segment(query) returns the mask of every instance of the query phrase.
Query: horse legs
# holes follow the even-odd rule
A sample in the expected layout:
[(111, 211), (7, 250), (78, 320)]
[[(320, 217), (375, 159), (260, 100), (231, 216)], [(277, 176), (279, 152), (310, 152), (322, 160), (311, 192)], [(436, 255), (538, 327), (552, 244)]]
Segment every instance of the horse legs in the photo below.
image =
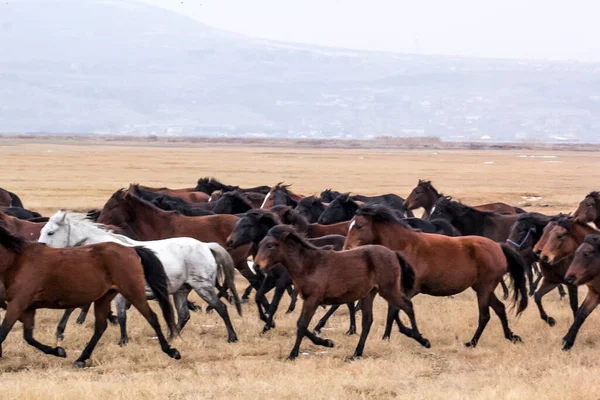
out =
[(348, 335), (352, 335), (356, 334), (356, 312), (354, 302), (349, 302), (351, 303), (347, 303), (348, 311), (349, 309), (349, 315), (350, 323), (349, 330), (344, 334)]
[(571, 349), (573, 345), (579, 330), (584, 321), (595, 308), (600, 301), (600, 295), (594, 290), (590, 287), (587, 295), (584, 301), (577, 311), (574, 321), (568, 332), (563, 339), (563, 347), (562, 349), (566, 351)]
[(399, 308), (395, 307), (388, 303), (388, 312), (386, 321), (386, 325), (384, 333), (382, 340), (389, 340), (391, 335), (391, 331), (393, 326), (394, 321), (398, 326), (400, 333), (412, 338), (412, 330), (404, 325), (401, 320), (399, 316)]
[[(288, 360), (293, 360), (298, 357), (300, 345), (302, 340), (306, 335), (308, 331), (308, 326), (315, 312), (318, 305), (314, 301), (313, 299), (308, 298), (304, 300), (300, 317), (297, 323), (297, 331), (296, 340), (293, 348), (289, 356), (288, 355)], [(332, 348), (333, 344), (334, 343), (330, 343)]]
[(500, 284), (502, 288), (503, 292), (503, 298), (504, 300), (508, 299), (509, 295), (509, 291), (507, 286), (505, 282), (503, 276), (500, 281)]
[(18, 300), (15, 299), (8, 304), (8, 305), (4, 319), (0, 327), (0, 358), (2, 358), (2, 344), (15, 323), (19, 318), (25, 307), (21, 307)]
[(288, 275), (284, 274), (278, 278), (275, 283), (275, 290), (274, 295), (270, 304), (269, 309), (267, 315), (267, 320), (264, 327), (262, 332), (263, 334), (269, 331), (274, 325), (273, 319), (276, 312), (278, 308), (279, 303), (287, 287), (290, 287), (289, 283), (290, 279)]
[(250, 296), (252, 289), (253, 291), (253, 286), (251, 283), (245, 290), (242, 296), (241, 301), (243, 303), (248, 303), (249, 299), (249, 294)]
[(361, 302), (362, 324), (362, 328), (360, 338), (354, 353), (350, 360), (356, 359), (362, 357), (363, 352), (366, 340), (370, 331), (372, 325), (373, 319), (372, 313), (373, 301), (377, 292), (374, 288), (367, 297), (363, 298)]
[(116, 296), (115, 301), (118, 322), (120, 327), (120, 339), (117, 344), (122, 347), (128, 343), (128, 338), (126, 326), (127, 319), (126, 312), (128, 308), (127, 299), (126, 301), (125, 297), (120, 294)]
[(213, 308), (214, 308), (223, 320), (226, 326), (228, 333), (228, 343), (238, 342), (238, 338), (231, 323), (228, 313), (227, 306), (220, 301), (214, 292), (214, 288), (209, 281), (195, 280), (189, 283), (199, 296), (209, 304)]
[(74, 366), (81, 368), (85, 367), (86, 362), (90, 357), (99, 340), (102, 336), (108, 325), (107, 320), (108, 311), (112, 300), (115, 296), (115, 293), (110, 292), (94, 302), (95, 326), (94, 333), (91, 339), (86, 346), (78, 359), (74, 362)]
[(542, 305), (542, 297), (546, 295), (546, 294), (557, 286), (557, 284), (548, 282), (544, 278), (544, 280), (539, 288), (536, 292), (534, 296), (535, 303), (538, 307), (540, 314), (541, 319), (545, 321), (550, 327), (554, 326), (556, 322), (553, 318), (548, 316), (545, 311)]
[(559, 284), (558, 286), (558, 290), (560, 297), (561, 301), (566, 295), (564, 288), (562, 284)]
[(173, 294), (174, 303), (177, 314), (178, 319), (177, 326), (177, 331), (181, 332), (184, 327), (190, 319), (190, 313), (189, 304), (187, 299), (191, 288), (188, 288), (186, 284)]
[(91, 304), (88, 305), (84, 307), (82, 307), (79, 315), (77, 319), (76, 318), (76, 323), (82, 325), (85, 321), (90, 308)]
[(573, 312), (574, 317), (576, 316), (578, 307), (578, 293), (577, 286), (570, 284), (566, 284), (569, 296), (570, 306)]
[(522, 340), (519, 336), (514, 334), (510, 329), (508, 323), (505, 306), (496, 296), (492, 291), (490, 298), (490, 304), (492, 308), (499, 318), (501, 322), (504, 333), (505, 338), (513, 342), (513, 343), (522, 342)]
[(21, 320), (23, 324), (23, 335), (26, 342), (30, 345), (47, 354), (57, 356), (57, 357), (66, 358), (66, 354), (65, 350), (61, 347), (53, 347), (45, 345), (41, 343), (34, 339), (33, 334), (35, 310), (31, 309), (25, 311), (21, 316)]
[(75, 309), (71, 308), (69, 309), (65, 309), (63, 316), (59, 322), (56, 332), (56, 337), (57, 341), (63, 340), (64, 338), (64, 332), (66, 328), (67, 323), (71, 315)]
[[(255, 296), (255, 300), (258, 308), (259, 318), (264, 322), (268, 322), (268, 310), (269, 304), (266, 299), (265, 294), (274, 288), (276, 283), (275, 279), (271, 274), (267, 274), (259, 288), (258, 288)], [(262, 308), (263, 304), (266, 303), (266, 307)], [(271, 320), (272, 325), (271, 328), (275, 327)]]
[(380, 287), (379, 291), (381, 296), (390, 303), (394, 307), (393, 311), (388, 310), (388, 321), (390, 318), (390, 313), (392, 313), (392, 319), (394, 313), (397, 313), (397, 309), (400, 309), (406, 313), (410, 320), (412, 329), (408, 330), (410, 332), (404, 333), (408, 336), (412, 338), (426, 348), (430, 348), (430, 342), (422, 336), (418, 329), (413, 306), (411, 300), (401, 293), (395, 293), (392, 289), (392, 291), (383, 290), (389, 288)]
[[(322, 328), (326, 325), (326, 323), (331, 316), (335, 313), (340, 306), (339, 304), (335, 304), (337, 305), (332, 305), (326, 313), (319, 321), (313, 330), (317, 333), (321, 333)], [(352, 308), (353, 310), (354, 306), (352, 303)]]
[(490, 318), (490, 314), (489, 309), (491, 294), (493, 291), (493, 287), (489, 290), (484, 290), (480, 287), (475, 289), (477, 294), (479, 313), (478, 327), (473, 337), (470, 342), (465, 343), (465, 346), (473, 348), (477, 346), (479, 340)]
[(525, 271), (527, 278), (529, 282), (530, 289), (529, 292), (529, 296), (533, 296), (535, 292), (536, 287), (538, 286), (534, 285), (533, 269), (532, 264), (528, 264), (526, 269)]
[(286, 314), (291, 313), (295, 310), (298, 296), (298, 293), (293, 286), (294, 285), (288, 285), (286, 289), (290, 297), (291, 301), (287, 311), (286, 310)]

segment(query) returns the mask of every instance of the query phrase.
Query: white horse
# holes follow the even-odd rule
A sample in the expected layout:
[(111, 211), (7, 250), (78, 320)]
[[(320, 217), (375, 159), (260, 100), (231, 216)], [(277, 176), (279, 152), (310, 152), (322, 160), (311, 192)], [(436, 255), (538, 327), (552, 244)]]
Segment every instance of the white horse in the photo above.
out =
[[(137, 241), (105, 229), (103, 225), (92, 222), (82, 214), (58, 211), (49, 220), (42, 230), (38, 241), (53, 247), (65, 248), (104, 242), (115, 242), (125, 246), (143, 246), (153, 251), (163, 264), (169, 283), (169, 293), (173, 295), (178, 315), (178, 331), (182, 329), (189, 319), (189, 313), (187, 299), (189, 293), (192, 289), (213, 308), (217, 311), (224, 321), (228, 331), (228, 342), (234, 342), (238, 340), (229, 318), (227, 307), (218, 298), (215, 293), (215, 285), (218, 275), (223, 278), (224, 286), (232, 291), (238, 314), (242, 314), (240, 301), (234, 283), (234, 263), (228, 252), (217, 243), (204, 243), (195, 239), (184, 237), (152, 241)], [(130, 307), (122, 296), (118, 295), (115, 299), (117, 311), (117, 318), (121, 328), (121, 338), (118, 344), (123, 345), (128, 341), (126, 329), (126, 310)], [(73, 310), (67, 310), (61, 322), (63, 331), (68, 317)], [(146, 284), (146, 293), (148, 298), (155, 297), (150, 289)], [(62, 338), (61, 325), (56, 336)]]

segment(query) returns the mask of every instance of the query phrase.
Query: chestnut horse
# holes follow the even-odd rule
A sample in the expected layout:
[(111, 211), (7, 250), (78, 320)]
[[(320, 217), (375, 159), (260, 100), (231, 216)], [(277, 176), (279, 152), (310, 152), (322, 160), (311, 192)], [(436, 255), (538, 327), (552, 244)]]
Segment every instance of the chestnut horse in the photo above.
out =
[(24, 220), (19, 219), (5, 214), (0, 211), (0, 226), (2, 226), (12, 233), (33, 241), (38, 239), (40, 235), (41, 229), (45, 226), (46, 222), (32, 222)]
[[(454, 237), (416, 232), (397, 217), (391, 209), (380, 205), (362, 205), (351, 223), (344, 249), (354, 249), (364, 245), (375, 244), (382, 245), (395, 251), (399, 251), (415, 270), (415, 284), (410, 294), (411, 297), (420, 293), (436, 296), (447, 296), (460, 293), (470, 287), (476, 291), (479, 309), (479, 325), (471, 341), (464, 344), (469, 347), (475, 347), (490, 318), (490, 305), (500, 319), (503, 327), (505, 338), (513, 342), (521, 342), (520, 337), (513, 334), (509, 327), (504, 304), (494, 295), (494, 290), (502, 279), (503, 275), (508, 272), (514, 284), (514, 293), (513, 302), (518, 302), (517, 315), (527, 308), (527, 292), (524, 272), (526, 267), (525, 263), (517, 253), (505, 244), (496, 243), (486, 238), (476, 236)], [(390, 337), (393, 319), (389, 319), (384, 338)]]
[(582, 244), (577, 249), (573, 260), (566, 273), (566, 281), (574, 285), (586, 285), (588, 288), (588, 294), (576, 313), (574, 321), (568, 332), (563, 339), (563, 350), (568, 350), (572, 348), (579, 330), (584, 321), (600, 302), (600, 235), (593, 234), (587, 236)]
[(282, 181), (273, 186), (270, 190), (266, 195), (260, 209), (269, 209), (275, 206), (280, 205), (285, 205), (293, 207), (296, 207), (299, 201), (306, 196), (294, 193), (288, 189), (292, 185), (284, 185)]
[(59, 357), (66, 357), (66, 351), (61, 347), (47, 346), (34, 339), (33, 332), (35, 313), (37, 308), (54, 308), (59, 309), (81, 307), (94, 302), (95, 318), (95, 328), (93, 336), (75, 363), (75, 367), (83, 367), (106, 329), (108, 312), (112, 300), (119, 292), (142, 314), (155, 331), (163, 352), (177, 360), (181, 356), (176, 349), (170, 347), (161, 330), (157, 316), (151, 309), (146, 299), (145, 280), (158, 300), (170, 332), (175, 328), (173, 310), (168, 293), (168, 282), (163, 266), (153, 252), (143, 247), (128, 248), (112, 242), (67, 249), (55, 249), (36, 242), (31, 242), (12, 234), (0, 226), (0, 272), (6, 292), (8, 305), (5, 317), (0, 328), (0, 358), (2, 354), (2, 344), (17, 320), (22, 320), (24, 338), (27, 343), (45, 353)]
[(358, 344), (352, 358), (358, 358), (362, 356), (365, 343), (373, 321), (372, 312), (373, 300), (377, 293), (389, 302), (392, 312), (399, 308), (406, 312), (410, 319), (412, 327), (409, 335), (423, 346), (429, 348), (430, 344), (418, 330), (412, 304), (407, 294), (413, 287), (414, 271), (401, 255), (381, 246), (366, 246), (355, 250), (339, 252), (317, 248), (296, 233), (292, 227), (279, 225), (270, 229), (266, 237), (261, 242), (254, 264), (259, 270), (268, 269), (279, 264), (284, 265), (292, 278), (294, 285), (304, 300), (301, 315), (297, 324), (297, 332), (295, 344), (288, 358), (292, 360), (298, 356), (301, 342), (306, 335), (314, 344), (327, 347), (333, 347), (333, 342), (319, 337), (307, 328), (318, 306), (322, 304), (345, 304), (361, 300), (362, 322), (362, 330)]
[[(431, 181), (419, 180), (418, 184), (410, 193), (405, 202), (405, 207), (410, 210), (420, 208), (424, 209), (423, 219), (428, 219), (435, 204), (438, 199), (445, 196), (435, 189), (431, 183)], [(526, 210), (500, 202), (474, 206), (473, 208), (482, 211), (486, 211), (495, 212), (501, 214), (509, 214), (524, 213)]]
[(586, 223), (593, 222), (596, 227), (600, 229), (600, 192), (596, 191), (590, 193), (580, 202), (578, 207), (573, 216), (576, 222)]

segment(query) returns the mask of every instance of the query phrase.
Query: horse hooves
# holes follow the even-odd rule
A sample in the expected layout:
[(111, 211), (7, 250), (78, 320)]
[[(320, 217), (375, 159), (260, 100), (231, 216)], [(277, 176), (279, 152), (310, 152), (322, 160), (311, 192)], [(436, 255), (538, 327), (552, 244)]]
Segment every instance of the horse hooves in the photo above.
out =
[(431, 349), (431, 345), (430, 341), (424, 338), (422, 338), (422, 341), (421, 339), (420, 344), (424, 347), (429, 349), (430, 347)]
[(85, 361), (82, 361), (78, 360), (73, 363), (74, 367), (82, 369), (86, 367), (86, 365)]
[(171, 348), (168, 355), (172, 358), (176, 360), (177, 360), (181, 359), (181, 355), (179, 351), (177, 349), (173, 348)]
[(247, 298), (242, 298), (241, 301), (242, 304), (246, 304), (249, 303), (249, 299)]
[(470, 348), (475, 348), (477, 346), (477, 342), (473, 341), (468, 342), (464, 343), (464, 346)]
[(361, 356), (354, 355), (352, 356), (347, 358), (345, 361), (348, 363), (354, 362), (359, 360), (363, 357)]
[(228, 343), (235, 343), (239, 341), (237, 336), (233, 335), (235, 336), (229, 336), (228, 339)]
[(61, 341), (64, 340), (64, 336), (61, 332), (61, 334), (57, 334), (56, 337), (57, 341)]
[(84, 324), (85, 320), (85, 318), (78, 317), (76, 321), (76, 325), (77, 324), (81, 325)]
[(297, 356), (291, 355), (289, 355), (286, 359), (286, 361), (288, 361), (292, 362), (296, 360)]
[(295, 310), (295, 306), (294, 308), (289, 308), (285, 313), (285, 314), (289, 314), (293, 312)]
[(55, 350), (55, 356), (62, 358), (66, 358), (66, 351), (61, 347), (56, 347)]
[(563, 340), (563, 344), (562, 351), (570, 351), (573, 345), (573, 343), (571, 343), (565, 340)]
[(317, 327), (315, 327), (315, 329), (313, 331), (314, 334), (319, 335), (321, 334), (321, 328)]
[(512, 337), (510, 339), (512, 343), (521, 343), (523, 342), (521, 337), (517, 335), (512, 335)]
[(547, 317), (546, 321), (549, 326), (551, 327), (555, 326), (556, 322), (554, 318), (550, 317)]
[(384, 334), (384, 337), (383, 335), (382, 340), (386, 341), (390, 341), (390, 335), (388, 334)]
[(108, 320), (112, 325), (117, 325), (118, 323), (118, 318), (115, 316), (110, 316), (109, 315)]
[(323, 345), (324, 347), (333, 348), (334, 346), (334, 342), (329, 339), (325, 339)]
[(345, 332), (345, 335), (350, 336), (356, 334), (356, 328), (350, 328), (349, 330)]
[(128, 344), (128, 338), (121, 338), (118, 343), (118, 345), (122, 347)]

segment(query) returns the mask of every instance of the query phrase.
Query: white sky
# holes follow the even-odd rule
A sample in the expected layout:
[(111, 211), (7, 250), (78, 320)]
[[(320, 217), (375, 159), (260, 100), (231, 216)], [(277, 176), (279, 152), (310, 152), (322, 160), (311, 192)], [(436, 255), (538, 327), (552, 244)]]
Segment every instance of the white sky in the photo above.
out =
[(211, 26), (246, 35), (274, 40), (305, 43), (347, 48), (429, 54), (446, 54), (487, 57), (541, 59), (572, 59), (584, 61), (600, 61), (600, 0), (354, 0), (139, 0), (147, 3), (157, 5), (185, 14)]

